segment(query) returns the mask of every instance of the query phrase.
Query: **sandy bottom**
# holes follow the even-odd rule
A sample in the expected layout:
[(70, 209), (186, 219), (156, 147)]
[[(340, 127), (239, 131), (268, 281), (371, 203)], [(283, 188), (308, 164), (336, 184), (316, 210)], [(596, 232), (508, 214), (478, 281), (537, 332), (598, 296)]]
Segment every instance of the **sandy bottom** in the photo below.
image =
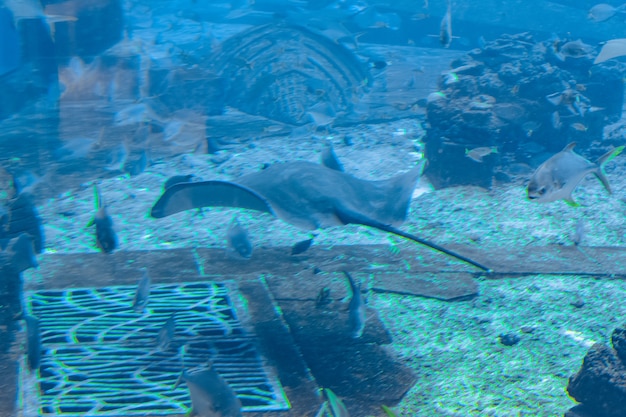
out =
[[(607, 342), (612, 330), (626, 318), (626, 283), (619, 280), (598, 280), (573, 276), (532, 276), (480, 281), (480, 296), (471, 301), (453, 302), (386, 294), (370, 294), (369, 302), (392, 333), (395, 353), (418, 373), (418, 382), (396, 409), (400, 416), (558, 416), (574, 404), (565, 391), (568, 377), (577, 371), (587, 350), (593, 342)], [(248, 230), (255, 246), (288, 246), (310, 235), (265, 214), (231, 209), (209, 209), (199, 216), (194, 210), (158, 220), (147, 217), (150, 208), (160, 194), (163, 182), (172, 175), (192, 173), (199, 179), (230, 179), (258, 170), (261, 164), (302, 159), (316, 161), (327, 139), (331, 141), (347, 172), (364, 179), (385, 179), (414, 167), (421, 157), (419, 140), (424, 133), (418, 120), (406, 120), (337, 130), (331, 135), (302, 138), (273, 137), (220, 152), (218, 165), (213, 155), (184, 155), (157, 162), (137, 177), (122, 176), (101, 181), (100, 187), (120, 240), (120, 250), (141, 250), (196, 246), (225, 247), (227, 226), (235, 214)], [(403, 229), (441, 244), (454, 243), (478, 245), (488, 251), (519, 248), (528, 245), (569, 244), (577, 222), (582, 219), (587, 230), (582, 246), (623, 246), (625, 241), (624, 231), (626, 180), (623, 156), (619, 156), (605, 168), (615, 194), (609, 195), (591, 175), (576, 189), (575, 198), (583, 206), (575, 208), (560, 202), (539, 205), (525, 199), (524, 183), (501, 185), (489, 191), (474, 187), (458, 187), (432, 192), (424, 182), (411, 205), (411, 211)], [(93, 193), (89, 182), (82, 187), (50, 200), (38, 208), (45, 224), (47, 253), (95, 252), (94, 231), (86, 226), (93, 214)], [(320, 231), (315, 244), (408, 244), (387, 234), (361, 226), (345, 226)], [(515, 333), (521, 337), (520, 343), (509, 348), (499, 343), (498, 334)], [(570, 304), (578, 299), (585, 303), (581, 309)], [(344, 144), (347, 136), (353, 145)]]

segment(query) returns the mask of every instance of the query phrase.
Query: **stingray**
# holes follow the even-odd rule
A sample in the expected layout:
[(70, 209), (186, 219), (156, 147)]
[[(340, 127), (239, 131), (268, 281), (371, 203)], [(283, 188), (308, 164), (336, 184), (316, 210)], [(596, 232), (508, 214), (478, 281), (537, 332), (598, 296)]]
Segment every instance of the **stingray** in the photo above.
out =
[(267, 213), (304, 230), (311, 230), (349, 224), (360, 224), (398, 235), (429, 247), (487, 271), (491, 270), (480, 263), (430, 242), (396, 228), (404, 222), (408, 213), (411, 197), (423, 169), (423, 163), (405, 173), (386, 180), (370, 181), (356, 178), (348, 174), (311, 162), (299, 161), (273, 165), (261, 171), (241, 177), (234, 181), (208, 181), (176, 184), (166, 189), (151, 209), (151, 217), (162, 218), (186, 210), (209, 206), (234, 207), (254, 210)]

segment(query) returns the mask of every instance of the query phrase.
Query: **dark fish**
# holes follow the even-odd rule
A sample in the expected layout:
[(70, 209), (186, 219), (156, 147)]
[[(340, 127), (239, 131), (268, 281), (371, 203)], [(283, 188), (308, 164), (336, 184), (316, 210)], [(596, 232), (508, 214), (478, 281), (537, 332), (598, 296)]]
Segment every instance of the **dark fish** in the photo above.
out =
[(383, 60), (371, 60), (368, 62), (368, 66), (373, 69), (383, 69), (387, 67), (387, 62)]
[(143, 275), (138, 284), (135, 295), (133, 305), (133, 310), (136, 312), (142, 312), (147, 304), (149, 299), (151, 280), (146, 268), (143, 268)]
[(228, 247), (232, 250), (236, 252), (242, 257), (246, 259), (250, 259), (253, 251), (253, 247), (249, 239), (248, 231), (240, 225), (236, 216), (231, 222), (227, 234)]
[(183, 183), (187, 183), (192, 181), (195, 175), (191, 174), (187, 174), (189, 175), (178, 175), (171, 177), (164, 182), (163, 187), (163, 191), (164, 191), (168, 188), (176, 184)]
[(331, 303), (332, 301), (330, 297), (330, 288), (326, 287), (322, 287), (324, 288), (321, 288), (316, 298), (316, 307), (319, 307), (318, 308)]
[(192, 405), (192, 414), (202, 417), (242, 417), (242, 406), (240, 401), (233, 390), (214, 368), (210, 367), (194, 371), (184, 371), (182, 377), (189, 389)]
[(210, 206), (245, 208), (271, 214), (292, 225), (307, 230), (350, 224), (361, 224), (401, 236), (468, 263), (486, 271), (491, 271), (488, 267), (443, 247), (397, 228), (406, 218), (414, 189), (423, 169), (423, 163), (409, 171), (390, 179), (375, 181), (362, 180), (311, 162), (300, 161), (273, 165), (261, 171), (239, 178), (235, 182), (223, 181), (206, 181), (175, 185), (166, 190), (152, 208), (151, 215), (158, 219), (189, 209)]
[(143, 173), (148, 166), (149, 165), (149, 161), (147, 153), (144, 149), (138, 158), (134, 160), (126, 162), (123, 167), (123, 171), (131, 176), (135, 176)]
[(343, 271), (349, 282), (353, 294), (348, 306), (349, 316), (349, 326), (352, 338), (357, 338), (361, 337), (364, 330), (366, 319), (366, 315), (365, 304), (361, 294), (361, 282), (357, 285), (354, 281), (351, 275), (347, 272)]
[(11, 269), (15, 272), (20, 273), (30, 268), (38, 268), (38, 263), (36, 259), (34, 250), (33, 239), (29, 234), (23, 233), (17, 237), (6, 241), (6, 247), (2, 253), (3, 260), (9, 264)]
[(292, 246), (291, 251), (291, 255), (297, 255), (306, 252), (312, 245), (314, 240), (314, 236), (312, 238), (298, 242)]
[(321, 155), (321, 161), (322, 165), (339, 172), (344, 172), (344, 168), (342, 163), (339, 160), (337, 156), (331, 143), (329, 142), (324, 148)]
[(27, 337), (27, 356), (29, 367), (31, 371), (38, 369), (40, 365), (41, 353), (41, 339), (39, 325), (39, 321), (34, 317), (25, 315), (24, 319), (26, 323)]
[(573, 200), (572, 193), (583, 178), (589, 174), (594, 174), (602, 183), (609, 193), (611, 192), (610, 184), (603, 171), (603, 166), (623, 151), (624, 146), (617, 147), (603, 155), (594, 163), (573, 152), (576, 142), (571, 142), (562, 151), (554, 155), (537, 168), (531, 178), (527, 187), (528, 199), (539, 202), (550, 202), (563, 199), (570, 205), (579, 205)]
[(445, 14), (441, 21), (440, 26), (440, 37), (439, 35), (440, 44), (445, 48), (449, 48), (452, 41), (451, 16), (451, 0), (447, 0), (447, 9)]
[(113, 228), (113, 223), (112, 219), (108, 214), (105, 206), (102, 200), (98, 187), (94, 184), (94, 189), (96, 213), (87, 226), (89, 227), (95, 224), (96, 228), (96, 245), (105, 253), (109, 253), (116, 249), (118, 244), (117, 236)]
[(172, 314), (167, 320), (161, 328), (157, 336), (157, 345), (160, 351), (167, 351), (171, 343), (174, 338), (175, 332), (175, 314)]
[[(9, 200), (7, 208), (8, 212), (4, 217), (5, 224), (3, 226), (4, 237), (10, 238), (19, 237), (20, 234), (27, 233), (33, 238), (34, 248), (36, 253), (41, 253), (44, 248), (44, 234), (41, 219), (36, 208), (32, 195), (26, 192), (19, 192), (18, 188), (14, 188), (14, 191), (18, 195), (14, 198)], [(14, 183), (14, 187), (18, 185)]]

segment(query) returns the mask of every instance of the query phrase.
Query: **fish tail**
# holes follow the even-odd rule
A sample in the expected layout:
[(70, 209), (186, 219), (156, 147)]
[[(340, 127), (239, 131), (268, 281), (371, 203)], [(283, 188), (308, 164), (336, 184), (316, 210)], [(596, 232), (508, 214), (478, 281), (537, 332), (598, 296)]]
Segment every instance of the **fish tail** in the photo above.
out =
[(597, 165), (601, 167), (605, 164), (609, 162), (617, 156), (622, 153), (622, 152), (626, 146), (622, 145), (609, 151), (603, 155), (596, 161)]
[(87, 225), (87, 227), (92, 227), (95, 223), (96, 216), (100, 208), (102, 203), (101, 198), (99, 191), (99, 190), (96, 184), (94, 184), (94, 198), (96, 215), (93, 216), (90, 220)]
[(102, 201), (100, 193), (98, 188), (96, 184), (94, 184), (94, 197), (95, 207), (96, 211), (101, 208), (102, 204)]
[(342, 271), (347, 278), (349, 282), (351, 289), (353, 293), (353, 296), (358, 296), (360, 292), (360, 283), (358, 286), (355, 282), (352, 276), (346, 271)]
[(624, 150), (625, 146), (623, 145), (611, 150), (600, 157), (596, 162), (598, 168), (595, 173), (596, 177), (601, 181), (606, 190), (610, 193), (613, 193), (609, 182), (604, 172), (603, 168), (605, 164), (609, 162), (617, 156)]

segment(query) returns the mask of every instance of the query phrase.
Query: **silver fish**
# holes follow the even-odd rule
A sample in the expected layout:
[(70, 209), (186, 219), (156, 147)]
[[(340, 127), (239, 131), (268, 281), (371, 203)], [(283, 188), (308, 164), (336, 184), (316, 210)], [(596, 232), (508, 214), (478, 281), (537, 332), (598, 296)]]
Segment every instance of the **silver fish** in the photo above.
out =
[(583, 239), (585, 234), (585, 225), (582, 219), (579, 219), (579, 220), (576, 225), (575, 233), (572, 236), (572, 240), (575, 245), (575, 246), (579, 246)]
[(550, 202), (563, 199), (570, 205), (579, 205), (573, 200), (572, 193), (581, 180), (589, 174), (594, 174), (603, 184), (607, 191), (611, 192), (610, 184), (603, 171), (603, 165), (608, 162), (623, 151), (624, 146), (617, 147), (603, 155), (594, 163), (573, 152), (576, 142), (571, 142), (562, 151), (554, 155), (542, 164), (533, 174), (527, 188), (528, 199), (539, 202)]
[(613, 17), (619, 13), (624, 13), (624, 9), (626, 5), (615, 7), (608, 4), (602, 3), (594, 6), (589, 10), (587, 18), (595, 22), (602, 22), (607, 20)]
[(498, 153), (497, 147), (479, 147), (470, 150), (466, 149), (465, 153), (467, 157), (479, 163), (483, 163), (483, 158), (488, 155)]
[(183, 371), (182, 378), (188, 386), (192, 403), (192, 414), (201, 417), (242, 417), (241, 410), (242, 406), (234, 391), (213, 367), (192, 371)]
[(133, 308), (135, 312), (142, 312), (147, 304), (148, 302), (150, 292), (151, 280), (146, 268), (143, 268), (143, 275), (138, 284), (135, 295), (133, 304)]
[(234, 217), (227, 232), (227, 237), (228, 245), (231, 250), (237, 252), (242, 257), (246, 259), (250, 259), (253, 251), (253, 247), (249, 239), (248, 231), (239, 224), (237, 217)]
[(175, 314), (172, 314), (166, 321), (159, 331), (157, 338), (157, 346), (161, 352), (167, 351), (171, 343), (174, 338), (175, 330)]
[(361, 284), (356, 284), (349, 272), (343, 271), (349, 282), (353, 294), (348, 306), (349, 316), (349, 326), (352, 338), (358, 338), (362, 336), (365, 327), (366, 317), (365, 305), (361, 293)]
[(440, 26), (440, 44), (445, 48), (449, 48), (452, 41), (451, 16), (451, 0), (447, 0), (447, 9), (445, 14), (441, 21)]

